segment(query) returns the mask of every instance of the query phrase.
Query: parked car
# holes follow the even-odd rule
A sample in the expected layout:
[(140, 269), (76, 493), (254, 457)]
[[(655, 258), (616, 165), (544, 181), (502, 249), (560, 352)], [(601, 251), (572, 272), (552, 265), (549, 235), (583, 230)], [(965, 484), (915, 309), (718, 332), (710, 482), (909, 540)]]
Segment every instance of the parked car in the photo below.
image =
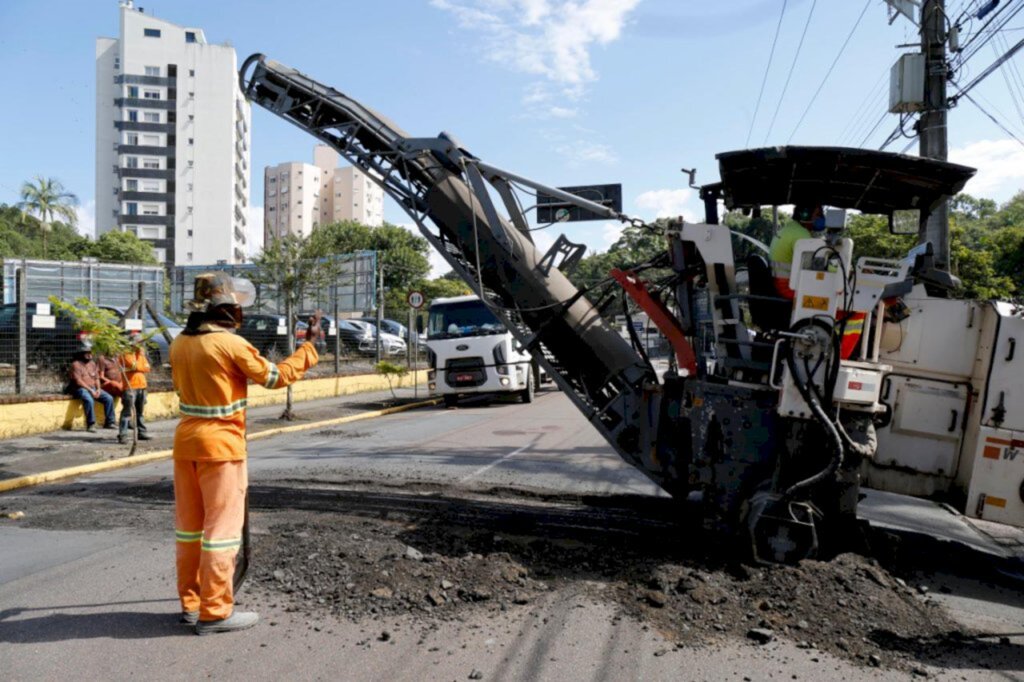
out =
[(250, 342), (263, 356), (288, 356), (288, 338), (286, 321), (284, 315), (260, 314), (245, 314), (238, 334)]
[[(148, 352), (151, 365), (157, 367), (169, 361), (169, 343), (160, 331), (160, 326), (167, 330), (172, 340), (183, 330), (183, 326), (172, 318), (162, 314), (156, 316), (161, 326), (156, 325), (147, 311), (143, 316), (143, 335), (151, 335), (148, 344)], [(98, 306), (120, 317), (123, 313), (122, 309), (111, 306)]]
[[(408, 343), (410, 340), (410, 330), (404, 325), (392, 319), (384, 318), (381, 321), (381, 328), (386, 333), (394, 335), (399, 337)], [(356, 318), (356, 320), (368, 323), (376, 327), (377, 320), (373, 317)]]
[[(27, 303), (26, 350), (28, 364), (60, 370), (67, 366), (83, 335), (75, 330), (73, 321), (69, 316), (55, 311), (55, 326), (51, 328), (32, 327), (32, 319), (37, 309), (37, 303)], [(16, 364), (18, 359), (17, 303), (0, 306), (0, 364)]]
[[(388, 355), (398, 355), (406, 353), (407, 343), (399, 336), (385, 332), (380, 334), (383, 354)], [(346, 320), (349, 324), (366, 329), (371, 334), (374, 339), (374, 345), (373, 352), (376, 353), (376, 343), (375, 339), (378, 331), (374, 324), (360, 319)]]
[[(338, 324), (338, 330), (342, 347), (342, 352), (346, 354), (357, 353), (368, 355), (374, 355), (376, 344), (374, 335), (365, 328), (351, 324), (349, 320), (340, 320)], [(333, 317), (325, 315), (321, 317), (322, 339), (322, 347), (318, 344), (318, 352), (333, 352), (334, 342), (332, 330), (335, 323)], [(312, 313), (304, 313), (299, 316), (300, 321), (297, 325), (295, 334), (296, 344), (300, 343), (305, 340), (306, 321)]]

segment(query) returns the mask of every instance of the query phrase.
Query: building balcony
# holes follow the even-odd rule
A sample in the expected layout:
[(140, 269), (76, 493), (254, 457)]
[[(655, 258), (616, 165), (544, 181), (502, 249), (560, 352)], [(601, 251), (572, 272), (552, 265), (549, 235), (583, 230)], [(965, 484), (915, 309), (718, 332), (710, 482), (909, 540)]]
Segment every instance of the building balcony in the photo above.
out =
[(176, 78), (139, 75), (121, 74), (115, 77), (115, 84), (142, 85), (172, 87), (176, 87)]
[(175, 124), (171, 123), (154, 123), (130, 121), (115, 121), (114, 124), (115, 129), (122, 131), (151, 132), (173, 134), (175, 133)]
[(150, 109), (176, 110), (177, 106), (176, 101), (172, 99), (164, 100), (159, 100), (139, 98), (122, 98), (114, 98), (115, 107), (126, 107)]
[(238, 263), (244, 263), (246, 259), (245, 253), (240, 249), (236, 247), (234, 250), (235, 261)]
[(246, 237), (244, 232), (237, 224), (234, 228), (234, 233), (236, 240), (244, 244), (246, 243)]
[(170, 203), (174, 201), (174, 194), (167, 192), (156, 192), (134, 191), (123, 191), (120, 193), (122, 201), (142, 201)]
[(133, 168), (121, 167), (123, 168), (115, 168), (115, 172), (122, 178), (154, 178), (170, 180), (174, 179), (175, 169), (155, 169)]
[(119, 154), (130, 154), (150, 156), (159, 156), (172, 157), (176, 156), (175, 146), (149, 146), (121, 144), (118, 147)]
[(237, 202), (234, 206), (234, 211), (236, 218), (244, 224), (246, 221), (245, 217), (245, 213), (241, 206)]
[(141, 225), (157, 225), (174, 226), (175, 215), (167, 215), (161, 216), (120, 214), (118, 217), (118, 225), (128, 224)]

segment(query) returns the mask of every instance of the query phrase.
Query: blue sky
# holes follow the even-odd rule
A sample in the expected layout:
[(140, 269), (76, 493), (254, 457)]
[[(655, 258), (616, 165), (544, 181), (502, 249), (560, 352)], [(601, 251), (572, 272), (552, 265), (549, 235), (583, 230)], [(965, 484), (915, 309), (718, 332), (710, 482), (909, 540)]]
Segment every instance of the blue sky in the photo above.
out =
[[(788, 0), (763, 98), (753, 119), (783, 0), (732, 0), (727, 3), (687, 0), (433, 0), (265, 2), (257, 0), (140, 0), (147, 13), (178, 23), (201, 27), (210, 42), (231, 41), (241, 61), (252, 52), (262, 52), (366, 102), (415, 136), (432, 136), (443, 130), (454, 133), (472, 152), (491, 163), (552, 185), (622, 182), (627, 212), (646, 218), (669, 214), (700, 215), (699, 204), (679, 168), (697, 166), (699, 183), (718, 179), (714, 153), (764, 144), (838, 144), (877, 147), (897, 125), (891, 114), (868, 136), (887, 106), (889, 68), (901, 51), (895, 46), (916, 41), (916, 29), (901, 17), (890, 25), (883, 1), (871, 0), (846, 49), (809, 109), (808, 104), (865, 6), (861, 0), (818, 0), (785, 99), (779, 98), (813, 0)], [(57, 177), (82, 199), (85, 229), (94, 189), (95, 37), (117, 35), (117, 0), (3, 1), (0, 5), (0, 62), (8, 97), (0, 111), (0, 203), (15, 202), (21, 182), (37, 174)], [(966, 101), (949, 113), (951, 159), (981, 168), (966, 191), (1004, 201), (1024, 185), (1024, 148)], [(310, 160), (314, 139), (260, 109), (253, 116), (253, 205), (262, 203), (262, 167), (286, 160)], [(1000, 72), (974, 90), (985, 107), (1024, 138), (1024, 122)], [(596, 222), (560, 226), (539, 234), (549, 242), (561, 227), (575, 240), (603, 251), (619, 232), (615, 224)], [(966, 66), (960, 82), (979, 72), (998, 56), (989, 45)], [(1024, 36), (1024, 14), (1002, 35), (1012, 44)], [(388, 205), (384, 217), (395, 224), (410, 222), (396, 206)], [(947, 0), (953, 13), (974, 0)], [(910, 141), (902, 138), (889, 149), (900, 151)], [(778, 105), (778, 114), (770, 137), (767, 129)], [(1013, 59), (1024, 70), (1024, 50)]]

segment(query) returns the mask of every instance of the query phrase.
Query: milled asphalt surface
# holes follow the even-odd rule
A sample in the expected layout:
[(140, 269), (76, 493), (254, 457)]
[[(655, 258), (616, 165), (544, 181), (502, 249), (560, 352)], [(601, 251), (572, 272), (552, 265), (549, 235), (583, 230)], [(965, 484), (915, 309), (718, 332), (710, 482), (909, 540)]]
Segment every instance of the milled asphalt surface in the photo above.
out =
[[(402, 620), (356, 624), (327, 619), (317, 622), (267, 603), (239, 605), (259, 609), (265, 622), (248, 632), (199, 639), (174, 621), (172, 522), (168, 512), (166, 533), (130, 531), (79, 532), (32, 529), (4, 519), (0, 525), (0, 657), (4, 679), (221, 679), (467, 679), (474, 669), (486, 679), (520, 680), (723, 679), (911, 679), (908, 674), (862, 667), (781, 641), (762, 647), (732, 640), (713, 647), (676, 649), (657, 633), (627, 619), (616, 619), (610, 607), (578, 594), (560, 592), (531, 606), (494, 617), (474, 617), (424, 633)], [(466, 405), (457, 409), (431, 408), (250, 443), (250, 468), (253, 484), (289, 482), (297, 486), (323, 482), (402, 485), (414, 481), (479, 494), (494, 488), (602, 494), (662, 494), (646, 478), (620, 460), (560, 393), (544, 392), (533, 405), (502, 403)], [(1024, 603), (1021, 594), (946, 575), (932, 577), (950, 590), (937, 595), (966, 623), (1009, 635), (1017, 646), (1024, 642)], [(84, 489), (111, 481), (169, 481), (169, 461), (79, 479), (74, 486)], [(1002, 672), (971, 668), (931, 672), (943, 679), (1024, 679), (1023, 662)], [(25, 492), (0, 497), (0, 505), (10, 508)], [(376, 641), (383, 628), (392, 634), (389, 642)], [(254, 512), (254, 531), (261, 525), (261, 513)]]

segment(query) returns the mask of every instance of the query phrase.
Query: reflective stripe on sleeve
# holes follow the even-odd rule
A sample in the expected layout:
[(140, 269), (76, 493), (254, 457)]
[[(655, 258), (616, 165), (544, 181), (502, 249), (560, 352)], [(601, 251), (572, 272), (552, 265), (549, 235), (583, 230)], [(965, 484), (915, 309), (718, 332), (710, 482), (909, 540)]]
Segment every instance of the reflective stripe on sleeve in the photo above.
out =
[(203, 531), (184, 531), (175, 529), (176, 542), (189, 543), (198, 542), (202, 539)]
[(268, 360), (268, 374), (264, 386), (269, 389), (275, 388), (280, 374), (276, 365)]
[(246, 408), (247, 403), (247, 399), (241, 399), (228, 405), (220, 406), (191, 405), (180, 403), (179, 407), (181, 414), (188, 416), (211, 418), (225, 417), (230, 416)]
[(238, 549), (241, 544), (241, 538), (232, 538), (234, 539), (214, 540), (209, 540), (203, 539), (201, 547), (202, 551), (221, 551)]

